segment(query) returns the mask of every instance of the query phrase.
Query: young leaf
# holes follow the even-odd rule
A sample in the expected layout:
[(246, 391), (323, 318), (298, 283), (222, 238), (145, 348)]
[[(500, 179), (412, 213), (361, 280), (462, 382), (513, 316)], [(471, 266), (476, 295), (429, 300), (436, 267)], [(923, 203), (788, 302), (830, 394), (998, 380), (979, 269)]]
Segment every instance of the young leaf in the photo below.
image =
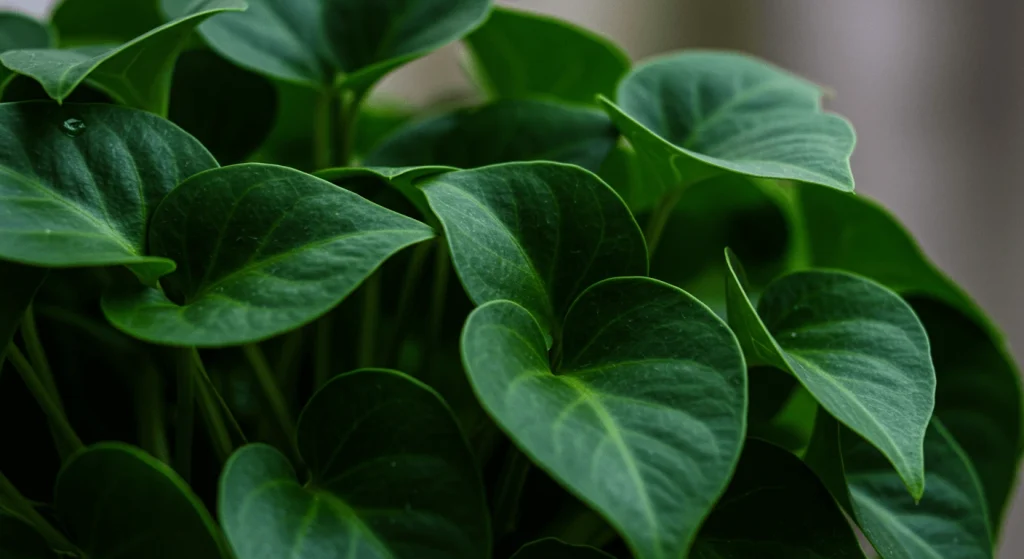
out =
[(797, 557), (808, 559), (863, 559), (864, 555), (854, 534), (834, 499), (811, 470), (792, 454), (771, 444), (754, 439), (747, 439), (739, 464), (728, 489), (702, 528), (690, 558), (696, 559), (791, 559)]
[(612, 556), (592, 547), (576, 545), (571, 545), (554, 538), (547, 538), (526, 544), (510, 559), (612, 559)]
[(103, 299), (104, 312), (114, 325), (137, 338), (155, 343), (182, 346), (221, 347), (263, 340), (306, 324), (333, 308), (389, 257), (405, 247), (434, 236), (428, 226), (371, 203), (350, 192), (315, 177), (288, 168), (261, 164), (240, 164), (202, 173), (183, 183), (166, 198), (153, 217), (150, 233), (150, 253), (178, 262), (179, 270), (167, 278), (164, 287), (184, 300), (180, 306), (158, 290), (149, 288), (120, 292)]
[(218, 559), (227, 557), (215, 524), (206, 509), (184, 481), (165, 464), (133, 447), (118, 443), (102, 443), (90, 447), (72, 457), (62, 469), (55, 488), (55, 504), (77, 545), (90, 557), (132, 557)]
[(0, 258), (43, 267), (72, 267), (126, 265), (147, 284), (174, 269), (174, 261), (145, 255), (144, 246), (150, 214), (167, 193), (192, 174), (218, 166), (216, 162), (201, 144), (172, 124), (151, 114), (111, 105), (58, 105), (48, 102), (0, 104)]
[(807, 271), (787, 275), (770, 284), (761, 296), (756, 313), (745, 292), (734, 256), (726, 254), (731, 273), (727, 278), (728, 317), (730, 325), (737, 334), (749, 362), (770, 365), (792, 373), (827, 411), (880, 449), (896, 469), (915, 499), (924, 493), (924, 472), (923, 439), (935, 402), (935, 373), (930, 357), (927, 335), (911, 308), (899, 296), (873, 281), (844, 273), (828, 271)]
[[(0, 54), (11, 50), (26, 49), (46, 48), (52, 45), (54, 40), (50, 29), (40, 22), (22, 14), (11, 12), (0, 12)], [(7, 82), (13, 77), (13, 73), (2, 65), (0, 65), (0, 94), (2, 94)]]
[(26, 310), (31, 303), (36, 293), (46, 277), (47, 269), (31, 267), (0, 260), (0, 283), (3, 287), (0, 291), (0, 369), (2, 367), (8, 346), (16, 333)]
[(618, 276), (647, 275), (647, 252), (639, 227), (619, 197), (595, 176), (577, 167), (547, 162), (513, 163), (445, 174), (425, 181), (423, 188), (431, 208), (443, 225), (455, 268), (470, 298), (477, 304), (504, 298), (519, 304), (535, 317), (545, 335), (554, 335), (570, 304), (583, 290), (600, 280)]
[(464, 109), (411, 123), (399, 129), (366, 158), (366, 164), (372, 166), (445, 165), (462, 168), (470, 168), (515, 161), (546, 160), (574, 164), (596, 172), (617, 142), (618, 134), (608, 117), (596, 110), (535, 100), (500, 100), (480, 108)]
[(219, 517), (238, 559), (273, 557), (316, 559), (332, 557), (358, 557), (362, 559), (486, 559), (490, 557), (489, 523), (483, 488), (472, 455), (449, 409), (434, 391), (401, 373), (377, 370), (362, 370), (338, 376), (318, 391), (299, 418), (298, 447), (312, 475), (305, 486), (298, 481), (293, 467), (281, 453), (266, 445), (249, 445), (237, 451), (226, 466), (220, 482)]
[(659, 179), (650, 185), (653, 197), (682, 188), (723, 171), (759, 177), (798, 180), (852, 192), (854, 185), (848, 161), (854, 146), (854, 133), (848, 122), (838, 116), (820, 111), (821, 90), (816, 86), (759, 60), (733, 53), (695, 51), (659, 58), (635, 68), (619, 85), (616, 104), (602, 98), (603, 107)]
[(59, 35), (62, 48), (91, 44), (114, 43), (125, 43), (163, 24), (156, 0), (61, 0), (54, 11), (51, 20)]
[(726, 486), (741, 449), (745, 426), (746, 386), (744, 361), (735, 337), (717, 316), (695, 299), (675, 287), (647, 278), (617, 278), (601, 282), (582, 293), (568, 312), (556, 367), (550, 366), (543, 332), (528, 310), (511, 301), (493, 301), (474, 310), (463, 329), (462, 356), (475, 392), (487, 411), (529, 457), (603, 515), (622, 535), (638, 559), (683, 558), (704, 518)]
[(94, 45), (65, 50), (49, 49), (17, 50), (0, 55), (0, 62), (14, 72), (36, 79), (52, 99), (62, 102), (87, 78), (124, 104), (166, 116), (172, 71), (178, 53), (194, 29), (203, 21), (222, 12), (243, 10), (246, 4), (243, 0), (202, 0), (197, 3), (192, 1), (193, 10), (179, 19), (172, 21), (119, 46)]
[(53, 551), (42, 536), (36, 532), (34, 528), (19, 518), (8, 513), (0, 506), (0, 557), (7, 559), (58, 559), (58, 555)]
[(548, 97), (573, 103), (594, 104), (599, 93), (612, 98), (617, 83), (630, 67), (630, 59), (618, 46), (608, 39), (559, 19), (516, 10), (496, 8), (483, 26), (468, 36), (466, 41), (473, 57), (475, 73), (492, 96), (504, 98)]
[[(343, 86), (363, 91), (394, 68), (458, 39), (482, 23), (490, 9), (490, 0), (402, 0), (394, 3), (360, 0), (249, 0), (249, 9), (244, 13), (216, 19), (201, 27), (200, 31), (210, 46), (237, 64), (263, 74), (315, 88), (332, 87), (337, 73), (344, 73)], [(188, 10), (191, 0), (162, 0), (162, 7), (167, 14), (176, 17)]]
[(992, 527), (998, 535), (1008, 502), (1012, 495), (1021, 461), (1022, 435), (1022, 408), (1020, 378), (1011, 358), (1003, 347), (993, 341), (986, 331), (958, 310), (945, 303), (926, 297), (915, 296), (908, 299), (928, 333), (937, 379), (935, 414), (963, 449), (971, 461), (985, 491)]

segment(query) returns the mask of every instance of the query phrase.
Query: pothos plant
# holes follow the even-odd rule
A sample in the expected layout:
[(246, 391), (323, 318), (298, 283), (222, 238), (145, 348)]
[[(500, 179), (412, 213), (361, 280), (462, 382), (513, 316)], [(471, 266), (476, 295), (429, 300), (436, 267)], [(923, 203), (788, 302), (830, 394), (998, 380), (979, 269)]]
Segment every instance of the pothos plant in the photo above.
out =
[[(925, 257), (905, 230), (880, 206), (852, 193), (853, 130), (843, 118), (822, 110), (823, 88), (762, 61), (735, 53), (690, 50), (635, 64), (607, 39), (557, 20), (494, 6), (484, 0), (179, 0), (65, 0), (48, 24), (0, 13), (0, 359), (6, 361), (0, 381), (0, 555), (6, 558), (354, 559), (865, 558), (854, 525), (884, 559), (992, 557), (1022, 453), (1021, 390), (1002, 337), (972, 300)], [(382, 77), (411, 60), (459, 39), (483, 103), (419, 115), (370, 93)]]

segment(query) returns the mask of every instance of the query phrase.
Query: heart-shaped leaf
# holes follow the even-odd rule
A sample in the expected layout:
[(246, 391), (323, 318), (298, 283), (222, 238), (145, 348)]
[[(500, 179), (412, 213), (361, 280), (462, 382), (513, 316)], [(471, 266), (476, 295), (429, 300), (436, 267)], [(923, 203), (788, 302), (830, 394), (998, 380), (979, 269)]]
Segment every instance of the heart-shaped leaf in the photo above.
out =
[(926, 332), (908, 304), (893, 292), (866, 278), (833, 271), (807, 271), (787, 275), (770, 284), (761, 295), (756, 312), (737, 274), (738, 264), (730, 253), (726, 253), (731, 272), (727, 279), (728, 316), (730, 325), (737, 334), (749, 362), (767, 364), (792, 373), (830, 414), (874, 444), (890, 461), (916, 499), (924, 493), (923, 437), (934, 408), (936, 382)]
[(165, 258), (144, 255), (145, 243), (150, 214), (167, 193), (192, 174), (218, 166), (216, 162), (201, 144), (172, 124), (151, 114), (111, 105), (58, 105), (48, 102), (0, 104), (0, 258), (43, 267), (70, 267), (126, 265), (148, 284), (174, 269), (175, 263)]
[(745, 365), (737, 340), (724, 323), (700, 302), (675, 287), (647, 278), (618, 278), (600, 282), (583, 293), (569, 309), (555, 367), (550, 366), (543, 332), (528, 310), (512, 301), (495, 301), (475, 309), (466, 322), (462, 342), (463, 361), (476, 394), (490, 415), (529, 457), (603, 515), (619, 531), (638, 559), (683, 558), (705, 517), (725, 487), (741, 450), (745, 427), (746, 393)]
[(398, 372), (363, 370), (335, 377), (314, 396), (299, 419), (298, 447), (312, 475), (308, 483), (301, 485), (292, 466), (279, 451), (264, 445), (250, 445), (237, 451), (226, 466), (220, 483), (219, 516), (238, 559), (273, 557), (308, 559), (331, 557), (358, 557), (362, 559), (486, 559), (490, 557), (489, 523), (482, 484), (473, 457), (449, 409), (433, 390)]
[(125, 43), (163, 24), (156, 0), (61, 0), (52, 15), (51, 20), (58, 32), (62, 48), (91, 44), (114, 43)]
[(72, 536), (72, 540), (91, 558), (122, 557), (220, 559), (228, 556), (224, 549), (216, 526), (206, 509), (184, 481), (165, 464), (137, 449), (120, 443), (105, 443), (95, 445), (73, 456), (62, 469), (55, 488), (55, 505)]
[(8, 513), (0, 506), (0, 557), (7, 559), (58, 559), (58, 555), (53, 551), (42, 536), (36, 532), (34, 528), (19, 518)]
[(183, 183), (168, 196), (153, 216), (150, 234), (150, 253), (179, 262), (179, 270), (165, 280), (165, 287), (184, 304), (178, 305), (157, 289), (147, 288), (122, 292), (104, 298), (103, 310), (113, 325), (138, 338), (155, 343), (182, 346), (216, 347), (254, 342), (297, 328), (331, 310), (389, 257), (405, 247), (432, 237), (434, 232), (426, 225), (381, 207), (318, 178), (289, 168), (260, 164), (240, 164), (202, 173)]
[(224, 12), (243, 10), (247, 4), (242, 0), (202, 0), (198, 2), (190, 1), (191, 11), (179, 18), (119, 46), (95, 45), (64, 50), (52, 49), (17, 50), (0, 55), (0, 63), (17, 73), (28, 76), (38, 81), (52, 98), (60, 102), (67, 98), (87, 78), (124, 104), (163, 115), (167, 113), (170, 85), (175, 61), (186, 40), (197, 26), (210, 17)]
[(547, 162), (536, 163), (513, 163), (445, 174), (428, 180), (422, 187), (432, 209), (443, 225), (456, 270), (470, 298), (477, 304), (500, 299), (516, 302), (533, 315), (546, 335), (555, 335), (569, 305), (584, 289), (603, 279), (620, 276), (647, 275), (647, 252), (639, 227), (619, 197), (595, 176), (577, 167)]
[(525, 544), (511, 559), (613, 559), (610, 555), (591, 547), (576, 545), (571, 545), (553, 538), (548, 538)]
[(854, 185), (849, 163), (854, 144), (854, 132), (846, 120), (820, 110), (821, 88), (754, 58), (732, 53), (694, 51), (659, 58), (638, 66), (620, 83), (615, 103), (603, 98), (602, 105), (637, 151), (642, 165), (649, 166), (658, 180), (649, 185), (651, 200), (725, 171), (760, 177), (799, 180), (852, 192)]
[[(276, 78), (317, 88), (333, 87), (338, 73), (344, 73), (343, 86), (363, 91), (394, 68), (458, 39), (482, 23), (490, 10), (490, 0), (402, 0), (395, 2), (356, 0), (250, 0), (247, 12), (216, 19), (200, 27), (200, 31), (211, 47), (239, 65)], [(177, 17), (188, 9), (192, 0), (162, 0), (162, 7), (167, 14)]]
[(593, 104), (598, 94), (613, 96), (618, 81), (629, 70), (630, 61), (627, 55), (609, 39), (556, 18), (515, 10), (496, 8), (483, 26), (468, 36), (466, 41), (473, 57), (476, 76), (493, 96), (507, 98), (547, 97), (575, 103)]
[(1008, 502), (1012, 495), (1021, 462), (1022, 434), (1022, 408), (1020, 378), (1011, 358), (1002, 347), (995, 343), (983, 328), (949, 305), (926, 297), (915, 296), (908, 299), (927, 331), (937, 378), (935, 414), (960, 445), (970, 459), (985, 491), (992, 527), (998, 535)]
[(691, 559), (790, 559), (798, 557), (806, 559), (864, 559), (864, 554), (841, 510), (826, 488), (809, 468), (793, 455), (777, 446), (750, 438), (746, 443), (739, 464), (728, 489), (702, 528), (692, 554)]
[[(0, 12), (0, 54), (8, 51), (20, 49), (41, 49), (49, 47), (53, 44), (54, 40), (50, 29), (40, 22), (22, 14), (11, 12)], [(9, 80), (13, 77), (13, 73), (0, 63), (0, 94), (2, 94)]]
[(399, 129), (366, 158), (366, 164), (373, 166), (443, 165), (466, 168), (516, 161), (547, 160), (578, 165), (596, 172), (615, 145), (618, 135), (607, 116), (596, 110), (536, 100), (500, 100), (480, 108), (465, 109), (411, 123)]
[(22, 320), (24, 314), (46, 277), (47, 269), (26, 266), (10, 262), (0, 261), (0, 283), (3, 287), (0, 291), (0, 368), (2, 368), (7, 349)]

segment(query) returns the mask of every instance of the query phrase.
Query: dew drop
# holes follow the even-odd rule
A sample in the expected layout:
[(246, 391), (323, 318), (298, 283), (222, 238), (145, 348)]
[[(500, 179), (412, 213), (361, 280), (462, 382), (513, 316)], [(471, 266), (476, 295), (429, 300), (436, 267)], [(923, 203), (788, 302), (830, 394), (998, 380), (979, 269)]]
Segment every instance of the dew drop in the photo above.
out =
[(80, 135), (86, 130), (86, 124), (82, 120), (75, 118), (69, 118), (62, 123), (61, 128), (64, 134), (72, 138), (78, 137)]

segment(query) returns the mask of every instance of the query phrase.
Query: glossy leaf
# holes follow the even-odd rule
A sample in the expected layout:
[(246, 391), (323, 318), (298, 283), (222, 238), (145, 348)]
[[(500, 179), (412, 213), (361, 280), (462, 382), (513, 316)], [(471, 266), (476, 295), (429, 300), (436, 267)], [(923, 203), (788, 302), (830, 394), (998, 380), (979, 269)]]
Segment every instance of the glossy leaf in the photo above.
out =
[(510, 559), (612, 559), (612, 556), (592, 547), (568, 544), (553, 538), (547, 538), (526, 544)]
[(73, 540), (90, 557), (144, 557), (156, 559), (220, 559), (228, 556), (224, 551), (216, 525), (202, 504), (183, 480), (166, 465), (138, 449), (119, 443), (101, 443), (88, 448), (72, 457), (65, 465), (58, 478), (55, 491), (55, 505), (69, 529)]
[(792, 373), (827, 411), (880, 449), (903, 478), (911, 494), (918, 499), (924, 492), (923, 438), (934, 407), (936, 382), (926, 333), (910, 307), (899, 296), (873, 281), (846, 273), (827, 271), (806, 271), (787, 275), (770, 284), (761, 296), (756, 313), (745, 291), (732, 255), (727, 255), (732, 272), (727, 280), (728, 313), (730, 326), (736, 331), (749, 362), (770, 365)]
[(58, 559), (58, 555), (52, 550), (43, 537), (36, 532), (34, 528), (20, 519), (6, 512), (0, 506), (0, 557), (7, 559)]
[(68, 97), (79, 84), (88, 79), (125, 104), (163, 115), (167, 113), (170, 84), (175, 61), (185, 42), (196, 27), (210, 17), (224, 12), (243, 10), (247, 4), (242, 0), (202, 0), (198, 2), (191, 1), (189, 13), (119, 46), (95, 45), (64, 50), (50, 49), (18, 50), (0, 55), (0, 62), (15, 72), (28, 76), (39, 82), (50, 96), (59, 102)]
[(695, 559), (791, 559), (797, 557), (809, 559), (863, 559), (864, 555), (856, 538), (841, 510), (826, 488), (809, 468), (793, 455), (777, 446), (750, 438), (745, 444), (739, 464), (728, 489), (702, 528), (691, 557)]
[(389, 257), (404, 247), (434, 236), (429, 227), (369, 202), (352, 193), (304, 173), (287, 168), (260, 164), (241, 164), (203, 173), (183, 183), (164, 200), (153, 218), (150, 233), (150, 253), (179, 262), (179, 269), (163, 283), (173, 297), (180, 297), (181, 306), (156, 289), (148, 288), (123, 292), (104, 298), (104, 312), (113, 324), (129, 334), (154, 343), (183, 346), (220, 347), (258, 341), (306, 324), (332, 309)]
[(433, 390), (397, 372), (364, 369), (336, 377), (314, 396), (299, 419), (298, 447), (312, 475), (308, 484), (300, 484), (293, 467), (279, 451), (264, 445), (247, 445), (234, 454), (222, 474), (219, 500), (220, 518), (238, 559), (273, 557), (308, 559), (355, 557), (362, 559), (485, 559), (490, 557), (489, 524), (482, 485), (472, 456), (449, 409)]
[(61, 48), (92, 44), (125, 43), (163, 24), (156, 0), (62, 0), (56, 7), (51, 18), (52, 23), (59, 33)]
[(514, 161), (546, 160), (574, 164), (596, 172), (617, 141), (618, 134), (608, 118), (599, 111), (536, 100), (501, 100), (480, 108), (464, 109), (411, 123), (399, 129), (366, 158), (366, 164), (372, 166), (444, 165), (462, 168), (469, 168)]
[(467, 43), (474, 60), (475, 74), (487, 91), (495, 97), (510, 98), (547, 97), (574, 103), (593, 104), (600, 93), (612, 98), (619, 79), (630, 69), (629, 57), (609, 39), (559, 19), (517, 10), (496, 8), (483, 26), (467, 37)]
[(852, 192), (854, 186), (849, 161), (854, 145), (854, 134), (849, 124), (841, 117), (820, 111), (821, 90), (817, 86), (758, 60), (738, 54), (706, 51), (693, 51), (654, 59), (634, 69), (619, 85), (615, 104), (602, 98), (602, 105), (637, 151), (643, 165), (650, 167), (659, 179), (650, 185), (648, 199), (654, 199), (725, 171), (758, 177), (799, 180)]
[(46, 270), (42, 268), (37, 268), (0, 260), (0, 322), (0, 369), (2, 367), (8, 346), (18, 329), (24, 314), (46, 277)]
[(147, 284), (174, 269), (174, 261), (144, 254), (149, 216), (163, 197), (187, 177), (218, 165), (202, 145), (171, 123), (145, 112), (109, 105), (58, 105), (48, 102), (0, 104), (0, 258), (43, 267), (73, 267), (127, 265)]
[[(0, 12), (0, 54), (11, 50), (24, 49), (46, 48), (52, 45), (54, 40), (51, 31), (44, 24), (30, 17), (15, 12)], [(4, 89), (12, 75), (11, 71), (0, 63), (0, 95)]]
[[(482, 23), (490, 9), (489, 0), (402, 0), (398, 2), (368, 2), (364, 0), (249, 0), (249, 9), (244, 13), (216, 19), (199, 28), (209, 45), (227, 58), (244, 67), (276, 78), (317, 88), (330, 87), (336, 82), (336, 74), (343, 73), (343, 86), (355, 89), (366, 89), (381, 77), (400, 65), (459, 38)], [(189, 8), (190, 0), (162, 0), (162, 7), (167, 14), (177, 16)]]
[(746, 385), (744, 361), (735, 338), (722, 321), (696, 299), (667, 284), (645, 278), (620, 278), (602, 281), (581, 294), (568, 313), (555, 367), (550, 365), (542, 329), (526, 309), (512, 301), (494, 301), (475, 309), (465, 325), (462, 342), (463, 360), (477, 396), (490, 415), (533, 461), (598, 511), (620, 532), (638, 559), (684, 558), (703, 520), (727, 484), (741, 448), (745, 429)]
[(620, 276), (647, 275), (647, 251), (639, 228), (620, 198), (598, 178), (576, 167), (547, 162), (536, 163), (513, 163), (441, 175), (425, 182), (422, 187), (432, 209), (443, 225), (455, 268), (470, 298), (478, 305), (503, 298), (518, 303), (536, 318), (545, 335), (554, 335), (571, 302), (586, 288), (603, 279)]

